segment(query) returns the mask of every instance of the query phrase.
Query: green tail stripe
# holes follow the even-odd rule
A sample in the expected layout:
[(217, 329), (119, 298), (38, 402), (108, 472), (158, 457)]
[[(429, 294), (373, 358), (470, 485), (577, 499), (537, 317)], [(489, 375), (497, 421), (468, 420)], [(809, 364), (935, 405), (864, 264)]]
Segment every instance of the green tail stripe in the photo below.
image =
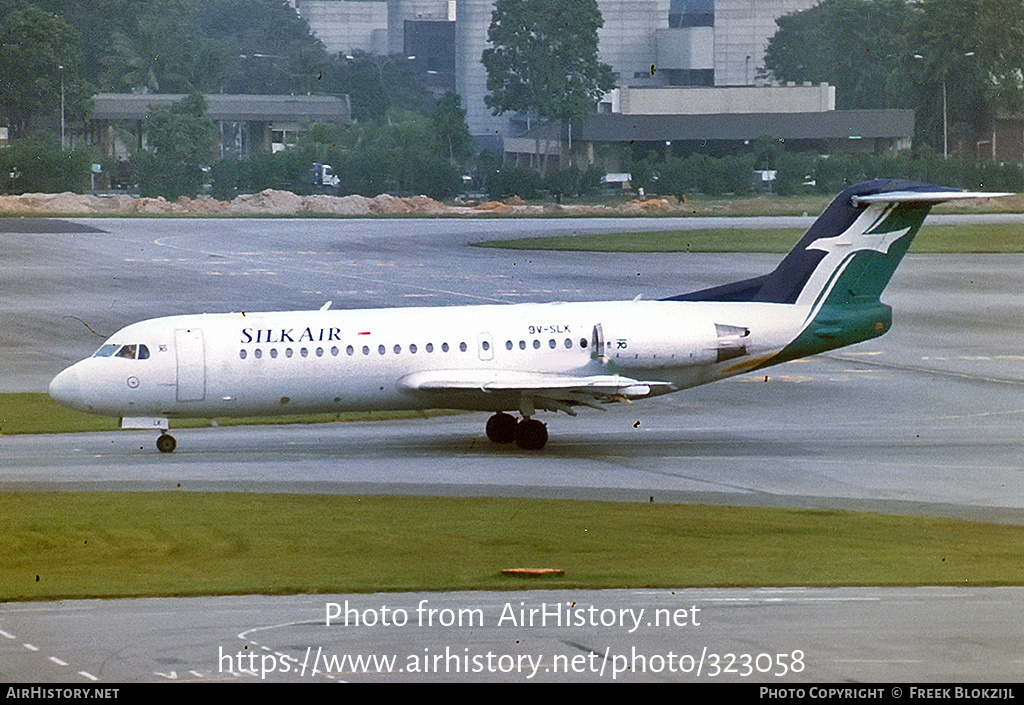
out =
[(866, 235), (874, 236), (907, 231), (904, 235), (893, 241), (885, 252), (869, 249), (855, 251), (841, 261), (819, 293), (810, 311), (808, 322), (803, 331), (768, 364), (775, 364), (816, 354), (878, 337), (890, 329), (892, 322), (891, 306), (881, 303), (880, 298), (919, 230), (930, 208), (917, 204), (898, 204), (886, 213), (867, 230)]

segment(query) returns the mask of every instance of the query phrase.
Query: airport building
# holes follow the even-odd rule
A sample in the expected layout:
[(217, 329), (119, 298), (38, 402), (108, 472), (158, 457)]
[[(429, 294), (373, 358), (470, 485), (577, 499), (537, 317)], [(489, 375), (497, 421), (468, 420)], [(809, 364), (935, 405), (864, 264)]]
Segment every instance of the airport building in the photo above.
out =
[[(759, 79), (765, 47), (775, 30), (775, 18), (813, 6), (818, 0), (598, 0), (605, 26), (599, 32), (599, 58), (615, 70), (621, 86), (697, 86), (704, 87), (754, 85)], [(436, 85), (450, 86), (462, 96), (470, 129), (475, 134), (507, 134), (508, 118), (494, 116), (484, 103), (487, 75), (480, 59), (485, 48), (494, 4), (492, 0), (292, 0), (294, 5), (329, 51), (348, 55), (358, 50), (375, 54), (412, 57), (428, 76), (438, 76)]]
[[(763, 68), (764, 53), (780, 16), (812, 7), (819, 0), (597, 0), (605, 24), (599, 31), (599, 60), (610, 65), (618, 77), (618, 88), (607, 96), (588, 125), (576, 126), (578, 139), (587, 135), (622, 143), (645, 141), (675, 144), (675, 151), (705, 145), (727, 148), (764, 136), (793, 140), (822, 149), (851, 148), (883, 151), (908, 147), (914, 131), (911, 111), (858, 111), (845, 115), (836, 112), (834, 86), (777, 86)], [(346, 55), (359, 51), (414, 60), (435, 90), (453, 90), (461, 96), (470, 130), (485, 145), (513, 157), (519, 163), (537, 164), (568, 152), (569, 130), (513, 115), (494, 116), (483, 100), (487, 92), (487, 74), (481, 60), (494, 7), (494, 0), (292, 0), (295, 7), (329, 51)]]
[[(262, 151), (276, 152), (294, 143), (296, 135), (314, 122), (348, 122), (352, 116), (348, 96), (206, 94), (207, 114), (217, 129), (219, 159), (228, 156), (240, 157)], [(188, 96), (173, 94), (125, 94), (101, 93), (93, 96), (86, 120), (86, 132), (89, 143), (96, 145), (104, 156), (116, 159), (127, 159), (133, 148), (141, 149), (145, 147), (146, 138), (144, 130), (145, 119), (153, 111), (167, 108)]]

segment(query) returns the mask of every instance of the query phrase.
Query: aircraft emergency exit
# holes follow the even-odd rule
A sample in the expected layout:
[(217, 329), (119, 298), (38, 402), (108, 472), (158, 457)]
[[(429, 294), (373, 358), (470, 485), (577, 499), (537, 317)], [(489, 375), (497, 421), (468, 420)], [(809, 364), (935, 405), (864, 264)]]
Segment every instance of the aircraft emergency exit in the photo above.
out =
[(95, 354), (60, 373), (49, 385), (52, 398), (73, 409), (122, 418), (122, 427), (158, 429), (157, 449), (171, 453), (177, 444), (167, 432), (170, 419), (227, 417), (324, 412), (450, 408), (493, 412), (485, 427), (491, 441), (537, 451), (549, 440), (546, 425), (535, 417), (540, 410), (576, 414), (578, 409), (663, 395), (877, 337), (891, 328), (891, 308), (879, 299), (933, 204), (946, 201), (1005, 195), (952, 190), (907, 181), (867, 181), (839, 194), (774, 271), (763, 276), (657, 300), (350, 310), (247, 312), (170, 316), (134, 323), (112, 335)]

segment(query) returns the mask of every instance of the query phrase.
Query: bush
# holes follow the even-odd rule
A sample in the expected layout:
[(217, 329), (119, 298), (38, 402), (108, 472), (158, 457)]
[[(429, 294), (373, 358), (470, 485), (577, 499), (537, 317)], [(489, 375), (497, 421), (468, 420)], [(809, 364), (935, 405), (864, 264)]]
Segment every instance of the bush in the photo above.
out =
[[(870, 177), (861, 164), (852, 154), (836, 154), (818, 157), (815, 162), (814, 174), (815, 186), (818, 193), (827, 194), (838, 192), (849, 186), (862, 181)], [(865, 160), (869, 163), (870, 171), (870, 162), (878, 160), (872, 157)]]
[(578, 192), (580, 196), (590, 195), (599, 191), (602, 185), (603, 180), (606, 175), (606, 171), (602, 167), (591, 165), (581, 174)]
[(164, 197), (171, 202), (183, 196), (194, 197), (202, 190), (204, 178), (200, 165), (185, 163), (147, 151), (136, 153), (132, 159), (141, 197)]
[(211, 196), (219, 200), (226, 201), (233, 199), (238, 192), (241, 169), (241, 162), (235, 158), (229, 158), (216, 162), (211, 168)]
[(40, 135), (35, 135), (11, 143), (9, 147), (0, 150), (0, 185), (5, 193), (56, 193), (68, 191), (83, 192), (90, 183), (91, 156), (84, 149), (64, 150), (53, 139)]
[(330, 150), (321, 158), (311, 147), (298, 147), (273, 154), (261, 153), (245, 159), (224, 159), (212, 167), (212, 195), (225, 201), (240, 193), (255, 193), (269, 188), (287, 190), (300, 195), (305, 195), (322, 189), (313, 183), (313, 165), (318, 162), (331, 164), (340, 182), (337, 189), (331, 189), (331, 194), (344, 195), (356, 194), (372, 197), (382, 193), (426, 195), (439, 201), (456, 195), (461, 188), (461, 172), (446, 160), (428, 153), (388, 150), (377, 147), (358, 152)]
[(540, 174), (530, 169), (514, 166), (502, 166), (488, 175), (486, 186), (489, 196), (493, 198), (502, 198), (515, 195), (525, 199), (536, 199), (543, 185), (543, 180)]
[(682, 200), (688, 192), (695, 190), (694, 168), (695, 162), (694, 158), (668, 157), (658, 170), (657, 193), (673, 195)]
[(649, 158), (639, 160), (630, 160), (625, 164), (626, 170), (630, 175), (630, 182), (633, 187), (637, 189), (643, 188), (650, 193), (654, 192), (656, 188), (663, 188), (660, 184), (661, 176), (660, 169), (662, 165), (655, 166)]
[(544, 184), (550, 193), (560, 200), (564, 196), (575, 195), (578, 191), (580, 179), (580, 174), (574, 169), (553, 169), (548, 172), (547, 176), (544, 180)]
[(728, 156), (723, 159), (724, 180), (726, 191), (737, 196), (746, 196), (753, 192), (754, 167), (755, 157), (751, 154)]
[(806, 183), (814, 179), (816, 155), (804, 153), (779, 152), (776, 156), (776, 174), (775, 191), (780, 195), (793, 195), (807, 193), (811, 187)]
[[(317, 161), (331, 164), (340, 180), (338, 195), (424, 194), (441, 201), (462, 191), (461, 171), (439, 154), (375, 140), (361, 149), (300, 147), (275, 154), (262, 153), (243, 160), (227, 159), (213, 166), (213, 195), (224, 200), (239, 192), (253, 193), (267, 188), (286, 189), (301, 194), (312, 192), (311, 167)], [(926, 149), (915, 155), (908, 152), (884, 155), (858, 153), (825, 155), (779, 151), (772, 154), (777, 177), (773, 188), (778, 194), (835, 193), (850, 185), (873, 178), (898, 178), (969, 189), (1024, 192), (1024, 173), (1020, 165), (945, 159)], [(633, 187), (682, 198), (691, 193), (746, 196), (754, 190), (755, 153), (744, 153), (719, 158), (700, 154), (668, 158), (658, 164), (647, 159), (627, 163)], [(604, 172), (601, 168), (551, 170), (546, 178), (530, 168), (497, 165), (481, 159), (482, 187), (491, 198), (519, 197), (536, 200), (545, 189), (555, 196), (584, 195), (598, 189)], [(170, 165), (162, 168), (144, 161), (140, 164), (150, 180), (159, 178), (165, 192), (187, 192), (174, 184), (194, 176)], [(84, 165), (81, 178), (89, 178)]]

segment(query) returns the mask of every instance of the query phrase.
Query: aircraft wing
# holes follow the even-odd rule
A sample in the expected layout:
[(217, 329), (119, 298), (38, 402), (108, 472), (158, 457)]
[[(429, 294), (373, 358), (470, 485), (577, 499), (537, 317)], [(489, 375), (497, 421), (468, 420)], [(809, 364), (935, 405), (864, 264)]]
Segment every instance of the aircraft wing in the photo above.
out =
[(561, 410), (574, 415), (571, 405), (583, 405), (601, 409), (601, 402), (622, 401), (645, 397), (657, 390), (667, 390), (671, 383), (659, 381), (643, 381), (612, 374), (585, 375), (497, 370), (444, 370), (413, 373), (403, 378), (400, 383), (405, 389), (430, 392), (480, 392), (494, 394), (516, 393), (533, 401), (537, 406)]

